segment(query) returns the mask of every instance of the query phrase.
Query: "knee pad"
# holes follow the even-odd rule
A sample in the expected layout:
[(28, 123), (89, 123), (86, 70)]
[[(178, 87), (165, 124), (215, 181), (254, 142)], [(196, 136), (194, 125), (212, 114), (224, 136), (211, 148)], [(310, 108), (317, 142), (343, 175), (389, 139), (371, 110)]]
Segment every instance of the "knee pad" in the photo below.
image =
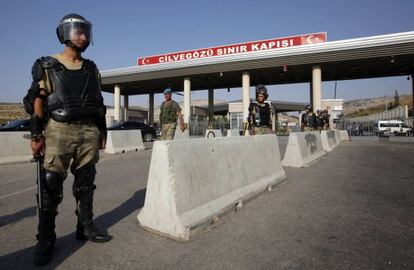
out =
[(46, 199), (45, 206), (46, 206), (50, 203), (51, 203), (57, 206), (57, 205), (61, 203), (63, 199), (63, 176), (58, 173), (52, 171), (46, 170), (45, 169), (45, 174), (44, 181), (42, 187), (43, 192), (42, 190), (43, 201), (45, 201)]
[(95, 166), (93, 165), (91, 166), (83, 167), (74, 172), (75, 178), (75, 180), (73, 186), (73, 195), (77, 198), (83, 194), (92, 192), (94, 191), (96, 187), (94, 184), (96, 172)]

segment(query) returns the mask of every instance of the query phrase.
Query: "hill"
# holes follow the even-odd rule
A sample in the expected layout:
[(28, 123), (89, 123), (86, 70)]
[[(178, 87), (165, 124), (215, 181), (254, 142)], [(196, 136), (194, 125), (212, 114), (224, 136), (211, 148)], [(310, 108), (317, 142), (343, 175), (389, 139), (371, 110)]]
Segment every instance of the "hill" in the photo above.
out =
[[(367, 115), (383, 111), (387, 109), (391, 109), (395, 102), (394, 96), (384, 96), (380, 97), (364, 99), (360, 99), (348, 101), (344, 102), (343, 107), (343, 114), (348, 117), (366, 116)], [(399, 100), (400, 106), (409, 106), (410, 115), (412, 115), (412, 95), (403, 95), (399, 96)]]

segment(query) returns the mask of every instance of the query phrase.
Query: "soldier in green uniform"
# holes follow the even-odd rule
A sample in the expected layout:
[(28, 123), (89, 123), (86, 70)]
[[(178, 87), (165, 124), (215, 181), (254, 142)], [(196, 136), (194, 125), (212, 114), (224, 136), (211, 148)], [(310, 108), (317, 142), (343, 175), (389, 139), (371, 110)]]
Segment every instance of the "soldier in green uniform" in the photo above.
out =
[(38, 196), (39, 212), (38, 232), (37, 236), (38, 242), (35, 248), (34, 265), (45, 265), (51, 260), (56, 239), (55, 228), (55, 219), (57, 215), (57, 208), (63, 198), (63, 182), (67, 176), (69, 166), (74, 177), (73, 194), (76, 200), (76, 213), (78, 220), (76, 231), (76, 239), (97, 242), (106, 242), (112, 238), (108, 235), (98, 230), (93, 222), (93, 194), (96, 187), (94, 184), (96, 171), (95, 166), (99, 159), (99, 149), (105, 148), (106, 138), (105, 108), (101, 91), (100, 76), (96, 65), (92, 61), (82, 58), (81, 53), (85, 51), (92, 41), (92, 24), (80, 15), (70, 14), (62, 18), (56, 30), (60, 42), (65, 45), (63, 53), (35, 60), (32, 70), (33, 82), (24, 100), (27, 112), (31, 115), (30, 126), (32, 139), (31, 146), (34, 155), (44, 154), (43, 175)]
[(270, 134), (272, 133), (271, 114), (272, 110), (271, 109), (271, 105), (266, 100), (268, 97), (268, 93), (267, 88), (263, 85), (258, 85), (256, 88), (256, 102), (250, 102), (249, 109), (249, 114), (248, 119), (249, 127), (251, 135)]
[(175, 134), (177, 119), (179, 119), (180, 125), (180, 129), (183, 133), (185, 129), (186, 129), (181, 112), (181, 109), (178, 103), (171, 99), (172, 93), (172, 89), (168, 88), (164, 90), (165, 101), (161, 104), (160, 111), (161, 140), (173, 140)]

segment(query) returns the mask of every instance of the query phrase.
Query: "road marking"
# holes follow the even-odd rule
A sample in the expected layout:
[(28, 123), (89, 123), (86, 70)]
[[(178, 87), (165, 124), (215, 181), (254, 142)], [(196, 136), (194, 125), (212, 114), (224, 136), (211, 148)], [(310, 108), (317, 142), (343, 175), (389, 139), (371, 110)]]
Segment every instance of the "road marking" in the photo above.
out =
[(5, 195), (0, 196), (0, 200), (4, 199), (17, 195), (30, 191), (36, 189), (37, 186), (35, 184), (34, 186), (26, 188), (16, 192)]

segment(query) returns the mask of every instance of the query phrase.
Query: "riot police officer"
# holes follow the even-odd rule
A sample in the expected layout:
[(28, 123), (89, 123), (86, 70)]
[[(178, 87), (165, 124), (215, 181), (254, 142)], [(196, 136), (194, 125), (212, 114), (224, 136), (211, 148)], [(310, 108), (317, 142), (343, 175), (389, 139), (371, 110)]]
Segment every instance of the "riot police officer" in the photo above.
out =
[(301, 125), (302, 131), (312, 131), (316, 130), (317, 126), (316, 119), (316, 115), (313, 113), (312, 108), (309, 104), (305, 108), (305, 114), (304, 112), (301, 116)]
[(322, 128), (325, 130), (329, 130), (330, 128), (330, 116), (327, 109), (326, 108), (323, 112), (324, 127)]
[(319, 110), (317, 110), (316, 117), (316, 126), (318, 131), (322, 131), (324, 128), (324, 116), (323, 111)]
[(33, 82), (24, 100), (27, 112), (31, 115), (30, 126), (32, 139), (31, 144), (33, 154), (44, 154), (43, 177), (37, 180), (41, 182), (40, 191), (38, 195), (39, 215), (38, 232), (37, 236), (38, 242), (35, 248), (34, 265), (43, 265), (48, 263), (52, 257), (56, 237), (55, 230), (55, 218), (57, 214), (57, 208), (63, 198), (63, 182), (66, 177), (69, 166), (74, 176), (73, 193), (76, 200), (76, 214), (78, 218), (76, 230), (76, 239), (97, 242), (106, 242), (112, 238), (108, 235), (98, 230), (93, 222), (93, 194), (96, 187), (94, 184), (96, 171), (95, 166), (99, 159), (99, 149), (105, 148), (106, 138), (105, 108), (100, 87), (100, 76), (96, 65), (90, 60), (82, 58), (81, 53), (85, 51), (92, 41), (92, 24), (83, 17), (77, 14), (68, 14), (62, 18), (56, 30), (59, 41), (65, 45), (63, 52), (52, 56), (39, 58), (35, 62), (32, 69)]
[(249, 130), (252, 135), (265, 134), (272, 134), (271, 111), (271, 105), (266, 101), (268, 97), (268, 93), (267, 88), (263, 85), (258, 85), (256, 88), (256, 102), (251, 101), (249, 107), (249, 117), (248, 115)]

